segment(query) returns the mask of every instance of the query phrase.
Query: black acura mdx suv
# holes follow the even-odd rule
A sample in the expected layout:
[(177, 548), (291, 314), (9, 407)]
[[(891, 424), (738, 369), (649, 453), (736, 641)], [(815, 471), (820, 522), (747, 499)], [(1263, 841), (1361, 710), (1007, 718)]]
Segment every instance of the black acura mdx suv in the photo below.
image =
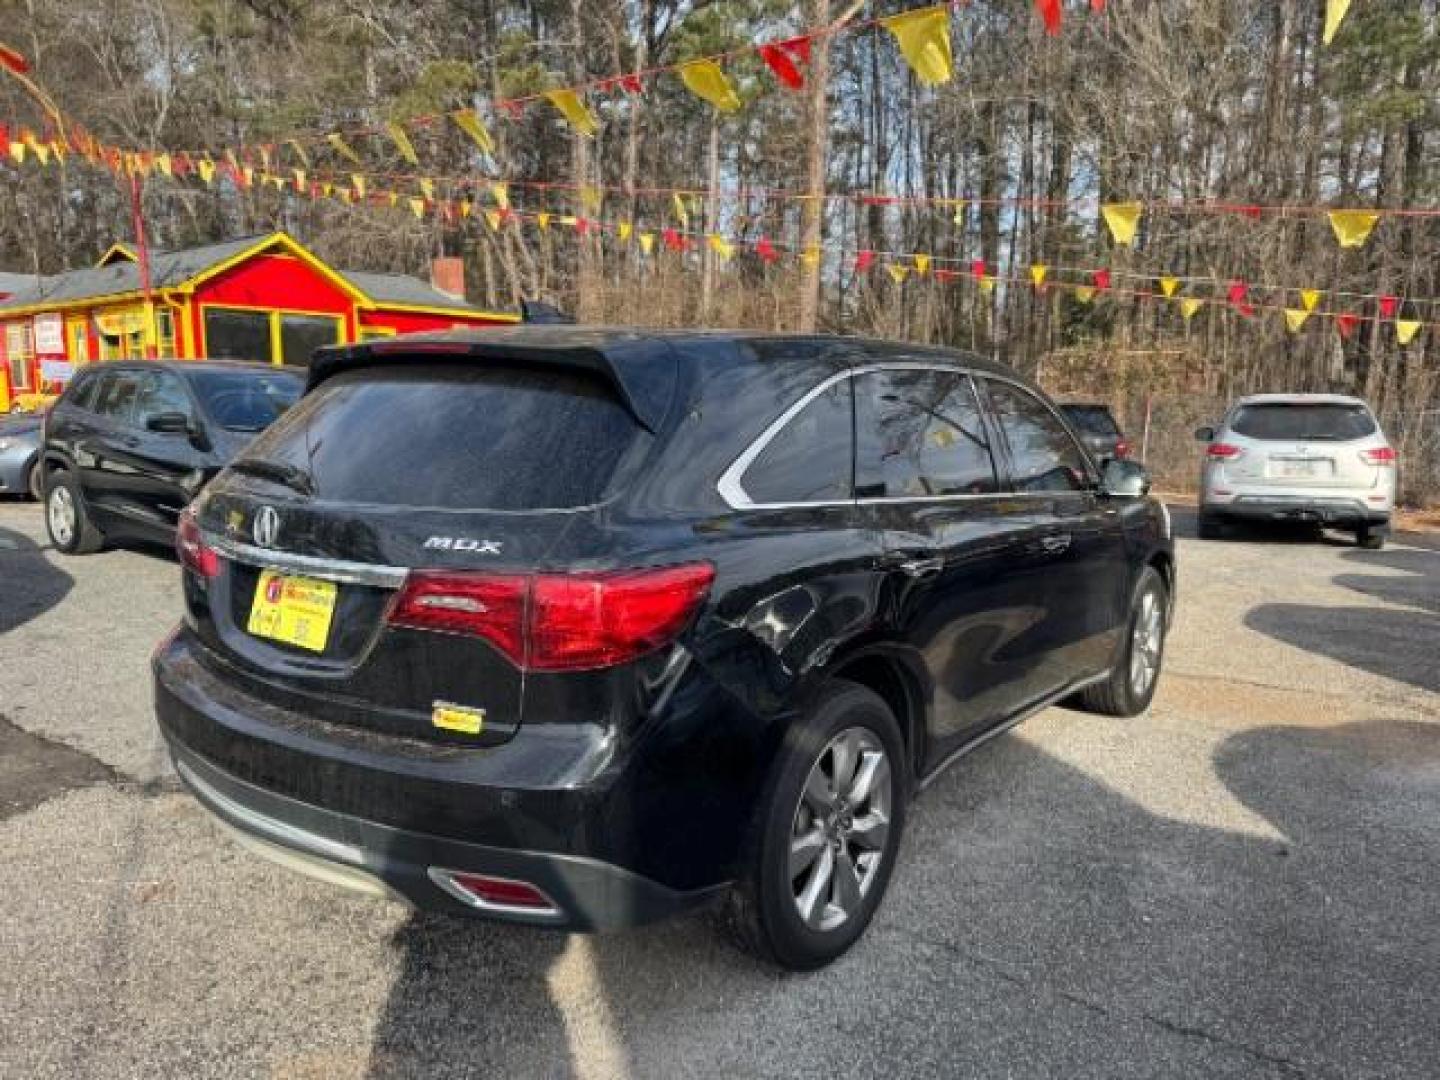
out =
[(865, 930), (892, 876), (909, 800), (952, 759), (1049, 703), (1067, 699), (1115, 716), (1141, 713), (1155, 691), (1176, 576), (1169, 520), (1134, 463), (1094, 463), (1050, 402), (1015, 372), (954, 351), (852, 339), (539, 327), (363, 344), (318, 352), (305, 396), (208, 487), (180, 522), (186, 620), (154, 655), (157, 713), (180, 775), (197, 797), (254, 848), (332, 881), (399, 896), (419, 907), (563, 928), (596, 929), (639, 923), (724, 897), (732, 923), (758, 952), (795, 969), (835, 959)]

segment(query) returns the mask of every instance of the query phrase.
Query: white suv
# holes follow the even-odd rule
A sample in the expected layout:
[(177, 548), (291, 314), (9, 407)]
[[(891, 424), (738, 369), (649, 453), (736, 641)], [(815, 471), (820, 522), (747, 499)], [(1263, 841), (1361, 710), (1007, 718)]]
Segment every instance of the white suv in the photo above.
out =
[(1207, 443), (1200, 488), (1199, 531), (1202, 537), (1217, 538), (1229, 520), (1304, 521), (1352, 530), (1362, 548), (1379, 549), (1385, 542), (1397, 492), (1397, 455), (1384, 436), (1371, 409), (1359, 398), (1322, 394), (1273, 394), (1245, 397), (1234, 403), (1218, 428), (1201, 427), (1195, 437)]

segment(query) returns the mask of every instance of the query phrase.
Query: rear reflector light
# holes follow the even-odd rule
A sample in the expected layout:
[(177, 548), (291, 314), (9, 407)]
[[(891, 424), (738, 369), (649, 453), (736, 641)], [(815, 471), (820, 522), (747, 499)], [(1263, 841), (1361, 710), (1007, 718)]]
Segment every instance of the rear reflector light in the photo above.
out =
[(183, 566), (206, 580), (215, 578), (219, 572), (219, 554), (203, 542), (201, 533), (192, 511), (187, 509), (180, 515), (176, 536), (176, 548), (179, 559)]
[(1119, 459), (1128, 459), (1131, 453), (1131, 447), (1127, 440), (1122, 439), (1117, 441), (1114, 450), (1114, 456)]
[(433, 868), (429, 871), (433, 880), (459, 899), (485, 909), (522, 912), (540, 915), (560, 915), (560, 910), (546, 894), (535, 886), (523, 881), (457, 871)]
[(1374, 466), (1395, 466), (1398, 456), (1395, 450), (1388, 445), (1360, 451), (1360, 458), (1367, 464)]
[(715, 574), (710, 564), (689, 564), (671, 567), (592, 573), (515, 575), (433, 571), (412, 572), (391, 609), (391, 625), (481, 637), (521, 668), (538, 671), (586, 670), (620, 665), (663, 647), (681, 632), (709, 590)]
[(1243, 454), (1243, 449), (1236, 445), (1220, 442), (1211, 442), (1207, 448), (1206, 453), (1210, 459), (1228, 460), (1237, 458)]

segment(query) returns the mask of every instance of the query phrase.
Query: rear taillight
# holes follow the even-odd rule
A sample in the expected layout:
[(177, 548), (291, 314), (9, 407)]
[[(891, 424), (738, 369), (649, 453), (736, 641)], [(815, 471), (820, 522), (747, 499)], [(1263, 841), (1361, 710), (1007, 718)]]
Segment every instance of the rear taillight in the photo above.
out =
[(585, 670), (614, 666), (637, 658), (668, 644), (680, 633), (710, 588), (715, 572), (709, 564), (689, 564), (671, 567), (593, 573), (514, 575), (419, 571), (412, 573), (393, 605), (389, 620), (393, 626), (477, 636), (493, 645), (520, 668), (539, 671)]
[(1220, 442), (1212, 442), (1207, 447), (1206, 454), (1208, 458), (1220, 460), (1233, 460), (1243, 454), (1243, 449), (1236, 445)]
[(1366, 464), (1379, 467), (1392, 467), (1396, 465), (1398, 458), (1396, 451), (1388, 446), (1382, 446), (1359, 451), (1359, 456)]
[(219, 554), (204, 542), (193, 512), (188, 509), (181, 514), (177, 525), (176, 546), (177, 554), (182, 565), (204, 579), (214, 579), (219, 573)]
[(1119, 459), (1125, 459), (1129, 458), (1132, 449), (1127, 440), (1121, 439), (1115, 444), (1114, 451), (1114, 456)]

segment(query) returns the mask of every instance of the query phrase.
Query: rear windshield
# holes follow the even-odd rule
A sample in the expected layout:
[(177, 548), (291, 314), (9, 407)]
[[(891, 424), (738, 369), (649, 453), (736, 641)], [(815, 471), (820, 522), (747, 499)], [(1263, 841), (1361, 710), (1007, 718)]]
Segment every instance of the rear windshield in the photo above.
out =
[(242, 458), (282, 464), (306, 473), (305, 482), (317, 499), (373, 505), (516, 511), (581, 507), (602, 501), (642, 430), (604, 381), (584, 373), (511, 366), (404, 362), (390, 368), (343, 374), (323, 384), (247, 450)]
[(1368, 410), (1362, 404), (1328, 403), (1266, 403), (1241, 406), (1228, 426), (1237, 434), (1261, 440), (1289, 440), (1306, 441), (1359, 439), (1376, 433), (1376, 424)]
[(1061, 405), (1062, 409), (1069, 420), (1079, 431), (1085, 434), (1104, 436), (1114, 436), (1119, 434), (1119, 430), (1109, 410), (1105, 406), (1089, 405)]
[(194, 371), (189, 373), (192, 384), (208, 415), (217, 423), (228, 430), (244, 432), (257, 432), (265, 429), (298, 400), (303, 390), (303, 383), (297, 376), (280, 372), (220, 371)]

